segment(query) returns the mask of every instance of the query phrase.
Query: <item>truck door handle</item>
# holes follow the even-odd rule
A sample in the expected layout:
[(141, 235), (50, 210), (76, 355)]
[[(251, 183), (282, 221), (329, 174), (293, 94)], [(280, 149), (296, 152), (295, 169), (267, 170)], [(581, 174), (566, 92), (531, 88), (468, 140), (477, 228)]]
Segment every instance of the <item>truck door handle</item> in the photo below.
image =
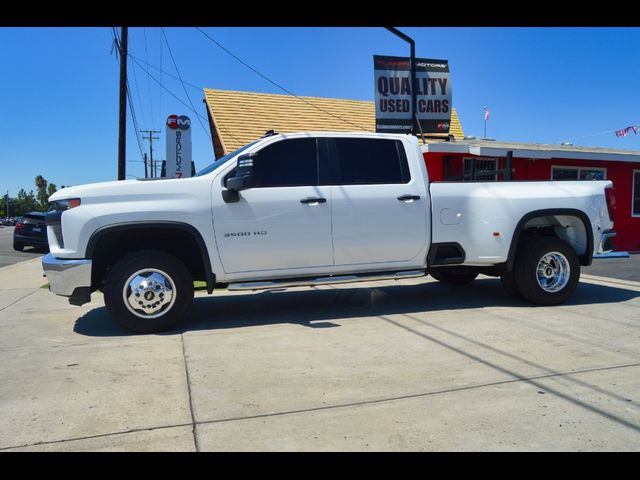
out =
[(309, 197), (300, 200), (300, 203), (305, 204), (311, 204), (326, 203), (326, 199), (324, 198)]
[(400, 201), (406, 202), (412, 200), (419, 200), (421, 196), (417, 195), (412, 195), (406, 194), (408, 195), (402, 195), (396, 198)]

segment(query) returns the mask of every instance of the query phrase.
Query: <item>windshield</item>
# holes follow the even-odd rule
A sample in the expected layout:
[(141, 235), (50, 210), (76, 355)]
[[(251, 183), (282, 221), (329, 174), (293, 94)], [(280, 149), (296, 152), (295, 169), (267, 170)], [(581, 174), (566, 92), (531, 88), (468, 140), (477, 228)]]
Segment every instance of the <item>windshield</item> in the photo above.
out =
[(202, 176), (210, 173), (218, 168), (242, 152), (256, 143), (258, 141), (254, 141), (218, 159), (208, 166), (198, 172), (195, 176)]

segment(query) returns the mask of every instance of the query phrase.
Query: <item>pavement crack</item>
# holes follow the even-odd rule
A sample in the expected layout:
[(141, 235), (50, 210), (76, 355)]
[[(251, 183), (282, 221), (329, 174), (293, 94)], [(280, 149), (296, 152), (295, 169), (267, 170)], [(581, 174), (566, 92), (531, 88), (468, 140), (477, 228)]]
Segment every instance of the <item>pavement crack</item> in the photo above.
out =
[(190, 426), (192, 424), (186, 423), (184, 424), (176, 424), (163, 426), (142, 428), (132, 429), (123, 431), (92, 435), (80, 437), (76, 437), (65, 439), (29, 443), (20, 445), (0, 447), (0, 451), (3, 451), (20, 448), (35, 447), (43, 445), (52, 445), (66, 443), (74, 441), (79, 441), (115, 436), (148, 431), (152, 431), (171, 428), (184, 427)]
[(40, 290), (40, 288), (36, 288), (31, 292), (19, 298), (13, 302), (9, 304), (4, 307), (0, 308), (0, 312), (1, 312), (24, 299), (35, 293)]
[[(640, 425), (636, 424), (590, 404), (572, 397), (560, 391), (545, 387), (535, 381), (541, 378), (546, 378), (546, 375), (538, 377), (526, 377), (517, 372), (498, 364), (454, 346), (444, 341), (405, 325), (388, 317), (379, 316), (384, 320), (408, 332), (447, 349), (448, 350), (463, 356), (513, 378), (518, 381), (524, 381), (537, 388), (543, 389), (561, 399), (590, 412), (601, 416), (609, 420), (631, 429), (636, 432), (640, 432)], [(418, 323), (434, 328), (434, 326), (418, 319)], [(547, 376), (561, 376), (561, 374), (552, 371)], [(635, 367), (640, 366), (640, 364), (630, 364), (625, 367)], [(466, 338), (459, 335), (448, 332), (452, 336)], [(607, 392), (603, 392), (614, 398), (616, 396)], [(403, 316), (415, 320), (415, 318), (408, 315)], [(612, 369), (616, 367), (603, 368), (601, 369)], [(499, 353), (505, 354), (506, 353), (495, 350)], [(491, 349), (496, 350), (492, 347), (485, 347)], [(472, 343), (478, 343), (468, 339)]]
[[(354, 407), (379, 404), (405, 400), (473, 390), (511, 384), (521, 382), (532, 382), (545, 379), (562, 377), (595, 372), (628, 368), (640, 367), (640, 363), (630, 364), (602, 367), (526, 377), (513, 378), (508, 380), (499, 381), (435, 391), (391, 397), (354, 402), (301, 409), (244, 416), (201, 421), (195, 423), (198, 425), (204, 425), (282, 416), (308, 413)], [(629, 426), (637, 430), (640, 428), (632, 423), (626, 426)], [(546, 392), (555, 393), (547, 387), (543, 387)]]
[(186, 377), (188, 398), (189, 400), (189, 405), (191, 420), (192, 432), (194, 444), (197, 453), (200, 449), (197, 434), (195, 418), (194, 414), (193, 397), (191, 390), (191, 383), (187, 360), (186, 355), (186, 349), (184, 339), (184, 330), (182, 330), (181, 334), (182, 352)]

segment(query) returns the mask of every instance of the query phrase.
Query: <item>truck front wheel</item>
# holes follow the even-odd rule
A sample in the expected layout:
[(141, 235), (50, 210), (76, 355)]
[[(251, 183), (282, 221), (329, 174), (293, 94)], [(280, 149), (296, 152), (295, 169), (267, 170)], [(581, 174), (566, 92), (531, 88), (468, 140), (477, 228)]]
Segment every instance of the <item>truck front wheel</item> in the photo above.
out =
[(162, 251), (149, 250), (132, 253), (118, 262), (108, 274), (104, 287), (104, 297), (106, 306), (112, 318), (125, 329), (135, 333), (150, 333), (162, 331), (175, 327), (187, 317), (193, 301), (193, 282), (190, 272), (178, 258)]
[(536, 237), (528, 241), (523, 247), (514, 264), (514, 276), (518, 291), (523, 298), (533, 303), (541, 305), (556, 305), (564, 302), (570, 297), (576, 288), (580, 277), (580, 266), (577, 254), (569, 244), (555, 237)]

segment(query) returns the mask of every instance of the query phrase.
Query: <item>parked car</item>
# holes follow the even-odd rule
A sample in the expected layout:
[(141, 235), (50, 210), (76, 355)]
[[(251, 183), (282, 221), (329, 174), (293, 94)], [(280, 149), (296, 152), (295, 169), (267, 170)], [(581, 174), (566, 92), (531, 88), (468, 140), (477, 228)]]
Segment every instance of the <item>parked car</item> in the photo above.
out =
[(14, 250), (21, 251), (28, 246), (39, 248), (48, 248), (47, 234), (45, 222), (45, 214), (41, 212), (33, 212), (24, 215), (19, 222), (15, 224), (13, 243)]

